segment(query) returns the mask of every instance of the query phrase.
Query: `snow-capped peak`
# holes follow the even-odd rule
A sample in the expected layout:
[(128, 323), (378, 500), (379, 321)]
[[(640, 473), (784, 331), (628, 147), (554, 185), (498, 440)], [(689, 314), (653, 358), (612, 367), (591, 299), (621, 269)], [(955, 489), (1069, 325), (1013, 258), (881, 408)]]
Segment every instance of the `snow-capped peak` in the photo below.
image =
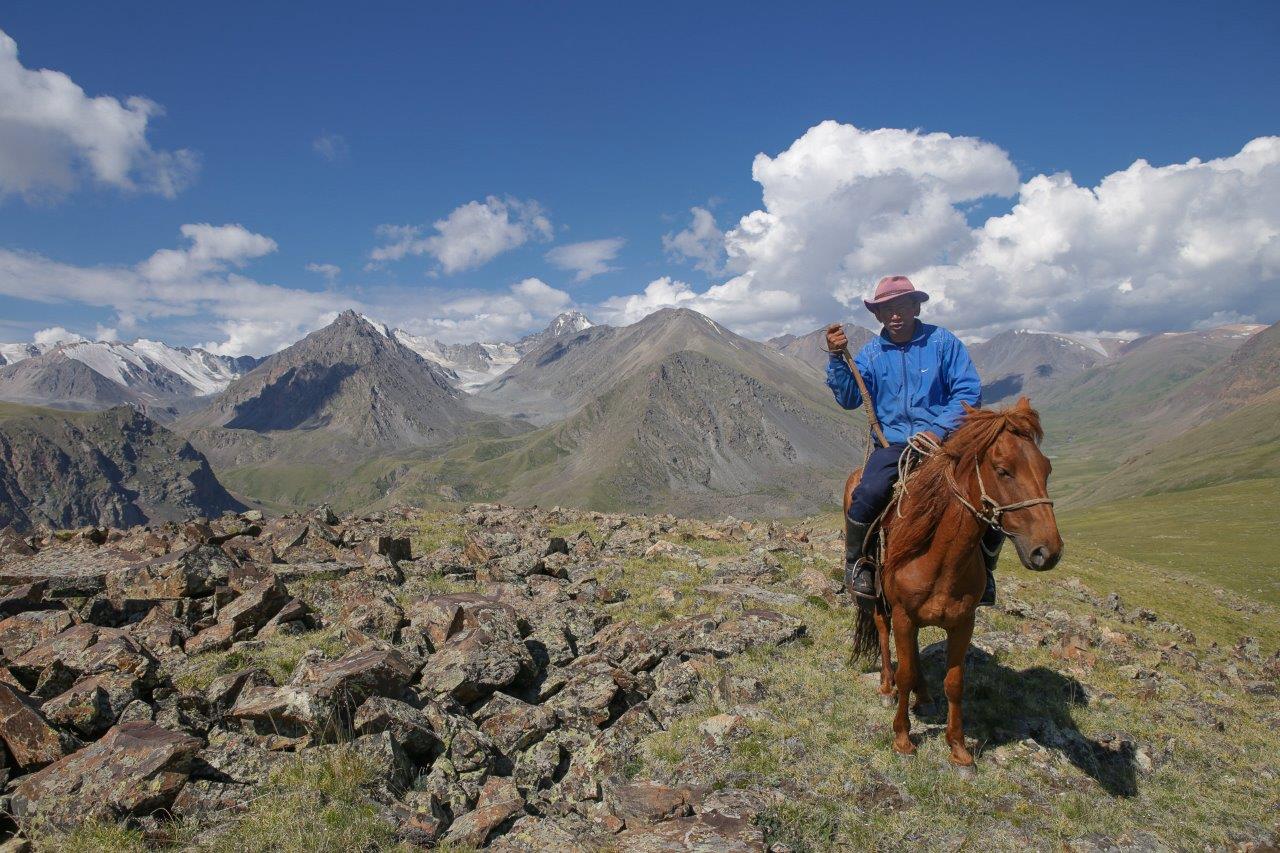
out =
[(574, 310), (559, 314), (551, 322), (546, 329), (546, 333), (552, 336), (579, 332), (591, 327), (592, 323), (582, 312)]
[(234, 358), (215, 355), (198, 348), (173, 347), (158, 341), (139, 339), (130, 344), (104, 341), (77, 341), (49, 345), (27, 344), (0, 344), (0, 353), (8, 364), (52, 353), (80, 362), (107, 379), (120, 385), (166, 396), (204, 396), (220, 392), (241, 373)]

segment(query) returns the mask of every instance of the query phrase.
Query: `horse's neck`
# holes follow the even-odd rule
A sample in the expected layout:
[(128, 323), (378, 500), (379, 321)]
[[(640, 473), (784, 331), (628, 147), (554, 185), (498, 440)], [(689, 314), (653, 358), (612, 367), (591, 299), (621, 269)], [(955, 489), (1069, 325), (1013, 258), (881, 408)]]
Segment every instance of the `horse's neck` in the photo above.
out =
[[(919, 552), (924, 555), (934, 555), (940, 559), (949, 552), (963, 552), (976, 548), (985, 531), (985, 526), (955, 497), (948, 484), (942, 483), (938, 487), (946, 490), (947, 499), (932, 528), (932, 538), (928, 547)], [(956, 484), (966, 499), (977, 505), (972, 493), (973, 487), (957, 480)], [(903, 506), (904, 513), (909, 513), (913, 507)], [(908, 502), (913, 498), (908, 496)]]

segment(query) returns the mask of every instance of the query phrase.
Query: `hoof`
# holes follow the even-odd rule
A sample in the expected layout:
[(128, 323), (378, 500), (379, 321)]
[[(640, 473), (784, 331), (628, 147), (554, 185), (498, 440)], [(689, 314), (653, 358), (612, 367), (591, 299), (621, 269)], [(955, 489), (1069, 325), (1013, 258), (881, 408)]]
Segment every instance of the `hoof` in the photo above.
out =
[(917, 749), (915, 745), (909, 741), (904, 749), (895, 741), (893, 748), (895, 754), (901, 758), (912, 758), (916, 753)]
[(976, 779), (977, 774), (975, 765), (971, 764), (964, 765), (952, 764), (953, 770), (958, 777), (967, 781)]
[(892, 694), (879, 694), (879, 701), (882, 707), (887, 708), (885, 709), (896, 707), (897, 703), (897, 697)]

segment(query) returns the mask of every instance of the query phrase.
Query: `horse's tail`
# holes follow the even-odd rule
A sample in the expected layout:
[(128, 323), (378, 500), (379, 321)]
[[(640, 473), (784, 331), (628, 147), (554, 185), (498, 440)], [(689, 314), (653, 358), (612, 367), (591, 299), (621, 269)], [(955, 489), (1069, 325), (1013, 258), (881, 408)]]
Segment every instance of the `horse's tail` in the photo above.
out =
[(851, 655), (851, 662), (860, 662), (871, 663), (876, 661), (880, 652), (879, 635), (875, 620), (875, 610), (880, 603), (864, 600), (858, 600), (858, 610), (854, 633), (854, 637)]

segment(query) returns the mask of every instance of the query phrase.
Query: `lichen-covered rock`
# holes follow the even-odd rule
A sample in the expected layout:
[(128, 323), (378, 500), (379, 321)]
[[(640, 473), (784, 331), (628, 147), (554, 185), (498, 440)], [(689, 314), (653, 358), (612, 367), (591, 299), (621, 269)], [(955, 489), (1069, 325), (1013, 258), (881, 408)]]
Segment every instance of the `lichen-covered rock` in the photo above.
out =
[(640, 782), (606, 786), (604, 790), (604, 802), (613, 814), (622, 819), (628, 827), (634, 827), (692, 814), (693, 794), (687, 788), (674, 788), (654, 782)]
[(480, 792), (476, 807), (452, 823), (445, 837), (446, 841), (461, 846), (478, 846), (483, 844), (493, 830), (515, 815), (523, 812), (524, 801), (514, 783), (508, 778), (494, 777), (486, 781)]
[[(710, 678), (726, 706), (749, 702), (759, 684), (731, 682), (712, 661), (756, 645), (786, 642), (804, 630), (797, 620), (771, 611), (746, 611), (732, 594), (711, 613), (651, 626), (614, 618), (611, 605), (627, 595), (621, 557), (638, 557), (661, 539), (654, 556), (697, 557), (674, 543), (675, 519), (487, 506), (458, 517), (470, 526), (464, 546), (446, 545), (413, 562), (402, 531), (386, 516), (338, 519), (329, 510), (259, 524), (242, 517), (33, 540), (23, 585), (0, 598), (0, 635), (0, 691), (10, 690), (12, 718), (27, 724), (28, 741), (9, 746), (15, 813), (70, 825), (86, 817), (132, 820), (160, 836), (168, 814), (202, 823), (202, 839), (224, 838), (234, 814), (250, 807), (279, 768), (333, 749), (359, 749), (383, 771), (358, 793), (403, 842), (527, 850), (617, 847), (620, 832), (642, 849), (667, 836), (637, 832), (688, 820), (688, 838), (739, 844), (733, 825), (691, 814), (697, 799), (689, 789), (631, 780), (644, 741), (708, 695)], [(742, 561), (752, 581), (762, 583), (777, 565), (761, 526), (762, 550)], [(552, 535), (550, 525), (589, 521), (608, 535), (597, 548), (592, 534)], [(302, 644), (291, 675), (281, 682), (267, 673), (296, 642)], [(468, 580), (477, 591), (419, 594), (438, 587), (441, 575)], [(78, 561), (94, 566), (87, 585), (58, 579)], [(337, 634), (349, 651), (335, 659), (322, 649)], [(192, 654), (227, 649), (228, 655), (187, 663)], [(325, 629), (309, 649), (301, 630)], [(80, 748), (71, 731), (97, 741)], [(718, 583), (717, 598), (734, 585)], [(213, 667), (212, 681), (195, 685)]]
[(26, 818), (39, 816), (59, 825), (75, 825), (91, 819), (113, 819), (147, 816), (168, 808), (188, 778), (191, 762), (202, 744), (197, 738), (169, 731), (151, 723), (125, 723), (112, 728), (102, 739), (22, 779), (14, 791), (11, 804), (16, 815)]
[(185, 645), (186, 654), (197, 654), (204, 651), (226, 648), (243, 633), (251, 634), (266, 624), (290, 599), (287, 589), (273, 574), (252, 585), (219, 611), (216, 623), (188, 640)]
[(381, 696), (373, 696), (366, 700), (357, 710), (352, 720), (352, 728), (361, 735), (371, 735), (386, 731), (391, 733), (409, 756), (419, 765), (429, 764), (433, 753), (440, 745), (440, 741), (427, 716), (421, 711), (405, 702)]
[(106, 575), (106, 592), (109, 599), (119, 602), (177, 600), (211, 594), (216, 584), (227, 579), (233, 562), (219, 549), (208, 545), (198, 545), (143, 562), (115, 569)]
[(445, 595), (436, 595), (415, 603), (410, 607), (409, 616), (411, 624), (422, 629), (434, 648), (439, 649), (453, 636), (467, 629), (484, 628), (492, 635), (516, 639), (520, 634), (517, 614), (511, 606), (489, 596), (472, 593), (456, 593)]
[(64, 610), (40, 610), (23, 612), (12, 615), (0, 622), (0, 652), (6, 660), (13, 661), (29, 651), (42, 641), (59, 634), (72, 626), (74, 622), (72, 614)]
[(778, 645), (800, 637), (805, 631), (804, 623), (797, 618), (769, 610), (747, 610), (740, 616), (721, 624), (713, 634), (707, 644), (707, 649), (719, 657), (736, 654), (754, 646), (763, 645)]
[(423, 688), (435, 696), (451, 696), (460, 702), (469, 703), (485, 697), (494, 691), (531, 678), (537, 669), (527, 647), (519, 640), (490, 634), (487, 630), (478, 627), (466, 630), (452, 637), (431, 656), (423, 667), (421, 681)]
[(526, 748), (544, 736), (558, 724), (557, 715), (553, 709), (544, 705), (533, 705), (503, 694), (495, 694), (475, 716), (480, 720), (480, 730), (489, 736), (501, 753), (512, 755)]
[(63, 693), (45, 702), (42, 709), (48, 718), (55, 723), (72, 728), (85, 737), (93, 738), (101, 735), (116, 723), (126, 707), (138, 697), (139, 679), (131, 673), (113, 670), (90, 676), (78, 682)]
[(765, 847), (763, 831), (751, 822), (742, 818), (725, 816), (717, 812), (706, 812), (694, 816), (677, 818), (654, 824), (628, 828), (616, 837), (617, 848), (638, 853), (686, 853), (693, 850), (720, 853), (764, 853)]
[(404, 656), (394, 650), (366, 644), (336, 660), (320, 662), (311, 667), (302, 665), (289, 684), (278, 687), (266, 686), (250, 686), (242, 690), (230, 712), (233, 718), (261, 721), (268, 726), (277, 726), (298, 734), (305, 732), (314, 737), (333, 738), (340, 734), (340, 715), (350, 715), (370, 696), (401, 697), (416, 673)]
[(0, 683), (0, 736), (17, 766), (24, 770), (37, 769), (60, 759), (79, 745), (74, 739), (62, 734), (52, 727), (32, 702), (17, 689), (7, 684)]

